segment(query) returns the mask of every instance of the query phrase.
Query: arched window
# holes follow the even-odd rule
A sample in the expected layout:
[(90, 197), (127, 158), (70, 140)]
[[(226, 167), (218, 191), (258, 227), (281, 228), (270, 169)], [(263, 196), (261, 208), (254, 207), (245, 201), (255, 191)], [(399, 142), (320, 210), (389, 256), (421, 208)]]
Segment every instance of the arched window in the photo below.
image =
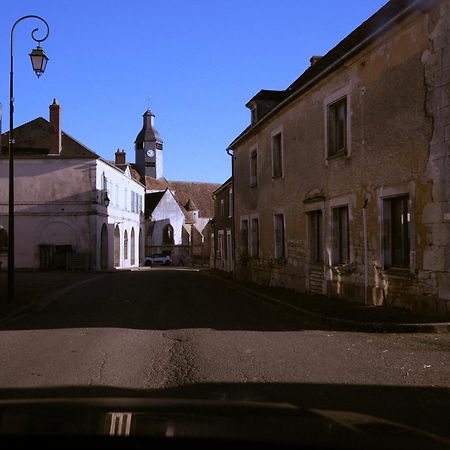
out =
[(164, 227), (163, 232), (163, 243), (166, 244), (173, 244), (174, 242), (174, 230), (172, 226), (173, 225), (168, 224)]
[(7, 233), (5, 229), (0, 227), (0, 252), (6, 252), (8, 247), (8, 238)]
[(134, 265), (135, 263), (135, 256), (136, 252), (135, 243), (135, 233), (134, 228), (132, 228), (131, 233), (131, 264)]
[(124, 235), (124, 259), (127, 260), (128, 258), (128, 235), (127, 230), (125, 230)]

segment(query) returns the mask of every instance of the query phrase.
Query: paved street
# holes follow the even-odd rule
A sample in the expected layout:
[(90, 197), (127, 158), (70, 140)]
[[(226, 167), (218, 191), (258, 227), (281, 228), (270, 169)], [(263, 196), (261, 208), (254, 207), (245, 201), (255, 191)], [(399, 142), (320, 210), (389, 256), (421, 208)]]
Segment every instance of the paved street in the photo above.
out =
[(384, 334), (355, 332), (338, 329), (307, 316), (295, 315), (279, 306), (234, 288), (233, 284), (213, 277), (206, 271), (177, 269), (173, 268), (99, 274), (49, 303), (39, 311), (25, 314), (0, 325), (0, 392), (1, 396), (72, 395), (134, 395), (281, 401), (296, 402), (306, 407), (348, 409), (379, 415), (449, 434), (447, 425), (450, 409), (450, 334)]

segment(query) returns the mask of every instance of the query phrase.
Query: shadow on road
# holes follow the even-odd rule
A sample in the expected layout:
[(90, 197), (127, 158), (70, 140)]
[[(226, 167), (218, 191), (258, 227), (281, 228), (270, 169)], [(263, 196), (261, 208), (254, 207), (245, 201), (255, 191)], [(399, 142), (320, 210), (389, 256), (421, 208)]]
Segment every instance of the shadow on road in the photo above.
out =
[(290, 312), (281, 306), (275, 305), (247, 293), (237, 290), (222, 280), (194, 271), (160, 270), (154, 271), (148, 271), (111, 273), (106, 277), (86, 283), (53, 300), (40, 311), (35, 310), (17, 319), (0, 324), (0, 330), (15, 330), (105, 327), (150, 330), (196, 329), (202, 328), (220, 330), (265, 331), (336, 330), (335, 326), (317, 320), (310, 317)]

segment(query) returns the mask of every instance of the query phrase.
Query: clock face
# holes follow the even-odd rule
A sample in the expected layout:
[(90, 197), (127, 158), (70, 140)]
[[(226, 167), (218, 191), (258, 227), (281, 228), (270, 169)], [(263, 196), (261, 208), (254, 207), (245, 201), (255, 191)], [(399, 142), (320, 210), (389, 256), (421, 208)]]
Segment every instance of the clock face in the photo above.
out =
[(154, 151), (150, 149), (149, 151), (148, 149), (146, 153), (148, 157), (153, 157), (154, 155)]

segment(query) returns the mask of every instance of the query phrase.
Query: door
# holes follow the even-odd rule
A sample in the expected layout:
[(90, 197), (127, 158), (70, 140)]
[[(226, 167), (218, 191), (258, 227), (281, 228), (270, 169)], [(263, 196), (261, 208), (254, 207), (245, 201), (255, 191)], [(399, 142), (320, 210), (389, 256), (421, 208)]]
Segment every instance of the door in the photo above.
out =
[(120, 267), (120, 231), (118, 226), (116, 226), (114, 232), (114, 266), (116, 267)]
[(233, 251), (231, 230), (227, 230), (226, 233), (226, 239), (227, 251), (226, 253), (227, 257), (226, 264), (226, 271), (231, 272), (233, 269)]

